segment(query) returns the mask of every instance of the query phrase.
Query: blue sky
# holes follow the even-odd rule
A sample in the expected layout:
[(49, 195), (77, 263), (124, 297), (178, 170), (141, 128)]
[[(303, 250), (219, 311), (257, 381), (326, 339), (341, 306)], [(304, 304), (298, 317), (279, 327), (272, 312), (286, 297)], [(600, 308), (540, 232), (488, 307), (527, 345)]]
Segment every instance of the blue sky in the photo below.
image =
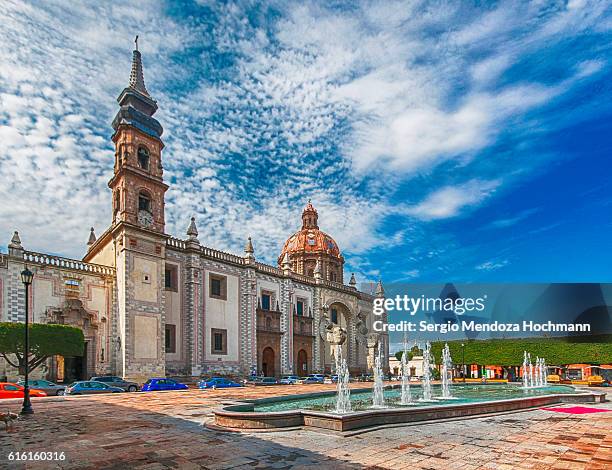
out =
[(164, 175), (171, 186), (166, 201), (167, 232), (182, 237), (192, 214), (197, 217), (201, 241), (211, 247), (241, 253), (246, 237), (252, 235), (258, 260), (274, 263), (285, 239), (298, 228), (301, 209), (310, 197), (319, 211), (321, 228), (336, 238), (347, 260), (347, 272), (355, 271), (360, 281), (382, 278), (385, 282), (508, 281), (610, 281), (612, 122), (610, 63), (612, 17), (605, 2), (498, 2), (476, 6), (462, 2), (160, 2), (58, 2), (25, 3), (7, 0), (0, 7), (0, 239), (6, 242), (17, 228), (26, 248), (80, 258), (84, 252), (90, 225), (100, 234), (110, 223), (110, 194), (106, 185), (112, 173), (111, 120), (117, 109), (116, 98), (128, 80), (134, 35), (139, 34), (147, 87), (160, 106), (157, 117), (165, 128)]

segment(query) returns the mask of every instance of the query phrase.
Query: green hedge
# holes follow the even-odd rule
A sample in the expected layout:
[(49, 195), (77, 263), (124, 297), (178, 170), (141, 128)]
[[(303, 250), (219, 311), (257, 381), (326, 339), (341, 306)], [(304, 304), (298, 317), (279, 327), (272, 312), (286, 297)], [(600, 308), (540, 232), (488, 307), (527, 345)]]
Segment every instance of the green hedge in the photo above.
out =
[[(565, 365), (575, 363), (602, 364), (612, 364), (612, 335), (553, 338), (494, 339), (482, 340), (447, 341), (454, 364), (462, 364), (462, 352), (461, 343), (465, 344), (465, 364), (511, 366), (522, 366), (524, 350), (530, 353), (533, 359), (535, 356), (544, 357), (548, 365)], [(437, 363), (439, 363), (445, 342), (434, 342), (431, 348)]]
[[(34, 323), (29, 325), (29, 353), (28, 357), (31, 371), (45, 362), (47, 358), (56, 355), (67, 357), (82, 356), (84, 349), (84, 337), (81, 329), (67, 325)], [(25, 366), (24, 323), (0, 322), (0, 355), (11, 365), (18, 368), (22, 374)]]

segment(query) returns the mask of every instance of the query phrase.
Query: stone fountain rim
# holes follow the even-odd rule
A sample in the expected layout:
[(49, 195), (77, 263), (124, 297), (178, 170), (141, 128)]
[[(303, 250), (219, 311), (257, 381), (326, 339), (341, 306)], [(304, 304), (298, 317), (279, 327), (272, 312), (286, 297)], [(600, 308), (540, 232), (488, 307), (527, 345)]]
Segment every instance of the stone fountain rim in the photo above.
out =
[[(575, 403), (593, 403), (602, 402), (605, 398), (606, 392), (597, 392), (590, 390), (581, 390), (565, 384), (579, 393), (567, 394), (553, 394), (479, 402), (445, 405), (434, 404), (416, 407), (404, 407), (363, 410), (342, 414), (324, 411), (294, 409), (294, 410), (259, 412), (253, 411), (256, 403), (261, 403), (264, 399), (226, 403), (222, 408), (213, 411), (217, 425), (230, 429), (269, 429), (279, 429), (304, 426), (315, 429), (324, 429), (336, 431), (345, 431), (376, 426), (404, 424), (432, 420), (437, 421), (458, 417), (471, 418), (494, 412), (518, 412), (531, 408), (566, 402)], [(312, 395), (330, 394), (330, 391), (311, 394), (300, 394), (285, 396), (285, 400)], [(381, 423), (376, 421), (386, 417), (395, 418), (395, 421)], [(265, 399), (267, 403), (275, 400)]]

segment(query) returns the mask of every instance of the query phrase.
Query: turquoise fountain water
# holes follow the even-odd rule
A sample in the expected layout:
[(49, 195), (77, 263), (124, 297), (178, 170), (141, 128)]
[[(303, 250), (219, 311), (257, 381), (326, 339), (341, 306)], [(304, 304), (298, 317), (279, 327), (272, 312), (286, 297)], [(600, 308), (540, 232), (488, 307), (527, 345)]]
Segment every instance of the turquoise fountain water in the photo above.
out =
[[(449, 406), (458, 404), (484, 402), (496, 400), (530, 397), (552, 394), (566, 394), (577, 393), (573, 387), (562, 385), (525, 389), (519, 385), (503, 385), (499, 384), (491, 385), (478, 384), (460, 385), (453, 385), (453, 400), (442, 400), (435, 402), (423, 401), (424, 391), (421, 385), (411, 385), (411, 393), (413, 401), (413, 407), (442, 406)], [(284, 398), (274, 402), (268, 402), (255, 405), (254, 411), (283, 411), (301, 409), (324, 411), (336, 411), (336, 395), (309, 397), (290, 399)], [(352, 411), (364, 411), (372, 408), (373, 398), (373, 389), (361, 390), (352, 389), (350, 396), (351, 407)], [(384, 401), (386, 408), (401, 407), (401, 386), (396, 388), (384, 390)], [(437, 385), (432, 387), (435, 395), (441, 395), (441, 387)]]

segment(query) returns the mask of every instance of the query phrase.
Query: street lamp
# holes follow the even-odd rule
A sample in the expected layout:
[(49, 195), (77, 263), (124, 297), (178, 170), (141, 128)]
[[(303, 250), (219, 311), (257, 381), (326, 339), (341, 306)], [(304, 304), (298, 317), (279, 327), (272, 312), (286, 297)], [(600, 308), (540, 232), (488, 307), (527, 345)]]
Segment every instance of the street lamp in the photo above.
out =
[(31, 405), (29, 393), (29, 386), (28, 382), (29, 378), (29, 317), (28, 313), (29, 295), (28, 291), (33, 279), (33, 273), (26, 268), (21, 273), (21, 279), (25, 289), (25, 353), (24, 351), (25, 359), (25, 372), (24, 395), (23, 406), (20, 414), (25, 415), (32, 414), (33, 410)]
[(464, 384), (465, 382), (465, 377), (466, 373), (465, 364), (465, 356), (464, 352), (465, 348), (465, 344), (463, 343), (461, 343), (462, 353), (462, 374)]

